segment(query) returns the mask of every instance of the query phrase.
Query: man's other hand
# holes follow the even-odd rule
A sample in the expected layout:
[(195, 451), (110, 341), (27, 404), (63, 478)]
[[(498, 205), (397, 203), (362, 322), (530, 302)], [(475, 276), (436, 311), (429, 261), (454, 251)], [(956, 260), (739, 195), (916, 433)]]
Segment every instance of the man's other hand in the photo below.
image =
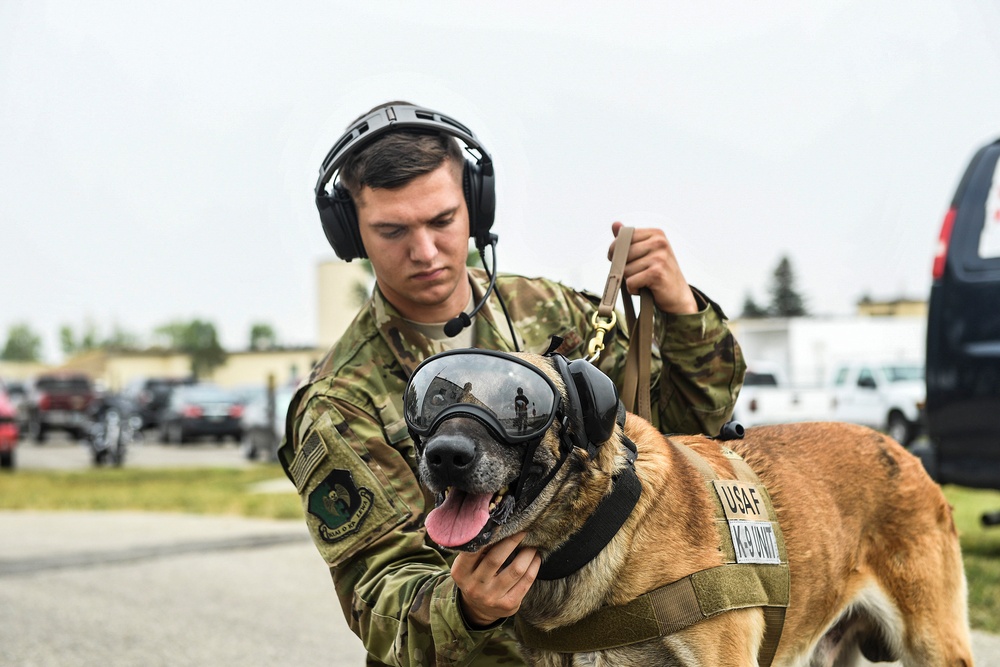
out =
[[(460, 591), (460, 603), (466, 621), (475, 627), (486, 627), (501, 619), (514, 615), (518, 610), (524, 597), (537, 576), (541, 561), (536, 549), (528, 547), (517, 549), (526, 534), (520, 532), (476, 553), (459, 553), (452, 566), (451, 574)], [(517, 551), (508, 564), (507, 559)]]

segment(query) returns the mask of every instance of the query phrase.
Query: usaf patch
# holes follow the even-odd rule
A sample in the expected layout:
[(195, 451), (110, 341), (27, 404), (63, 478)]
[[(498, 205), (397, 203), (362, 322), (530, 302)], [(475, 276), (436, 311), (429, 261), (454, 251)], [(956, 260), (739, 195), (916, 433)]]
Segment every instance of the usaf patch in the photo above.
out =
[(358, 531), (372, 509), (374, 495), (371, 490), (363, 487), (358, 488), (349, 470), (334, 469), (310, 494), (308, 500), (308, 512), (319, 520), (318, 532), (325, 542), (336, 542)]

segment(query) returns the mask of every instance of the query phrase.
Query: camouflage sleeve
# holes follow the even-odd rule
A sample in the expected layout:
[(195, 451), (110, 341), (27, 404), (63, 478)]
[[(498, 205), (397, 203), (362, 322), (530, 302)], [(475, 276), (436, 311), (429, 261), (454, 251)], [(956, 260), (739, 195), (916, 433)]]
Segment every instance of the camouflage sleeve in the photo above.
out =
[(727, 324), (721, 308), (699, 291), (692, 288), (701, 308), (697, 314), (681, 315), (656, 312), (654, 320), (662, 367), (651, 400), (657, 408), (652, 420), (662, 432), (703, 433), (714, 436), (731, 417), (746, 369), (741, 350)]
[(348, 622), (369, 652), (369, 664), (376, 660), (387, 665), (399, 665), (522, 664), (507, 634), (501, 629), (471, 630), (464, 621), (459, 606), (457, 588), (450, 576), (449, 558), (425, 542), (423, 494), (404, 454), (385, 441), (385, 433), (377, 420), (351, 405), (321, 397), (312, 397), (293, 427), (293, 442), (299, 443), (289, 469), (302, 499), (309, 531), (317, 547), (331, 569), (337, 594)]

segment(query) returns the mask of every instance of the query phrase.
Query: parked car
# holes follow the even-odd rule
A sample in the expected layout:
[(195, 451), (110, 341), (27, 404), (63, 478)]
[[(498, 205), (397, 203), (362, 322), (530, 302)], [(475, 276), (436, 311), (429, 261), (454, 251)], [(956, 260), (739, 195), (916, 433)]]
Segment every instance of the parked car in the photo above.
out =
[(161, 438), (168, 443), (179, 444), (200, 436), (214, 436), (218, 442), (229, 436), (238, 441), (242, 438), (242, 420), (244, 407), (239, 396), (232, 391), (210, 384), (177, 385), (171, 393), (169, 401), (160, 418), (160, 430)]
[(171, 392), (178, 386), (195, 384), (194, 378), (164, 377), (146, 377), (135, 379), (127, 384), (121, 393), (121, 408), (140, 418), (143, 428), (151, 428), (159, 426), (160, 415), (169, 402)]
[(91, 379), (86, 374), (71, 372), (54, 372), (39, 375), (32, 382), (26, 399), (27, 427), (29, 437), (39, 443), (44, 442), (49, 432), (55, 430), (67, 431), (74, 438), (82, 438), (89, 427), (88, 411), (98, 395)]
[(282, 386), (274, 390), (273, 421), (269, 407), (269, 397), (265, 386), (262, 392), (256, 392), (246, 404), (243, 417), (243, 437), (241, 443), (241, 449), (245, 457), (251, 460), (260, 459), (271, 461), (276, 460), (277, 448), (284, 434), (286, 413), (294, 392), (294, 387)]
[(932, 452), (930, 468), (939, 481), (981, 488), (1000, 489), (1000, 163), (1000, 139), (981, 148), (975, 153), (963, 174), (941, 228), (933, 269), (928, 314), (926, 354), (927, 420)]
[(926, 391), (924, 377), (924, 364), (919, 361), (898, 361), (846, 363), (839, 367), (833, 378), (833, 419), (860, 424), (881, 430), (904, 446), (910, 445), (923, 429), (923, 412)]
[(27, 395), (28, 389), (26, 383), (20, 380), (12, 380), (8, 379), (3, 382), (7, 396), (13, 408), (15, 415), (15, 420), (18, 426), (20, 437), (25, 434), (27, 427)]
[(760, 425), (809, 421), (821, 421), (830, 419), (831, 407), (831, 394), (825, 386), (805, 387), (792, 386), (786, 382), (778, 368), (764, 363), (753, 363), (748, 367), (734, 412), (733, 419), (745, 427)]
[(15, 464), (15, 452), (19, 438), (19, 429), (16, 419), (16, 410), (7, 392), (6, 386), (0, 380), (0, 468), (7, 469), (13, 468)]

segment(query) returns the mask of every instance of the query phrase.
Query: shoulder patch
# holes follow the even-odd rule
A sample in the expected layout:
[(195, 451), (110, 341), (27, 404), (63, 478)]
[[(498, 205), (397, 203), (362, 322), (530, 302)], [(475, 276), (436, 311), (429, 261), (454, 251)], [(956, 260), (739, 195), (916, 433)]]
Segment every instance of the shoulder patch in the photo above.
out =
[[(320, 553), (329, 566), (338, 567), (365, 547), (412, 518), (410, 508), (397, 493), (385, 470), (400, 455), (389, 446), (379, 441), (381, 430), (372, 422), (372, 428), (360, 434), (348, 423), (335, 405), (327, 405), (304, 436), (298, 452), (290, 467), (302, 501), (302, 508), (310, 534)], [(365, 444), (369, 440), (382, 456), (374, 456)], [(357, 426), (368, 428), (360, 419)]]
[(321, 538), (327, 542), (336, 542), (357, 532), (370, 513), (373, 506), (374, 494), (372, 490), (356, 484), (350, 471), (334, 468), (331, 473), (310, 492), (307, 505), (308, 512), (319, 520), (318, 531)]

